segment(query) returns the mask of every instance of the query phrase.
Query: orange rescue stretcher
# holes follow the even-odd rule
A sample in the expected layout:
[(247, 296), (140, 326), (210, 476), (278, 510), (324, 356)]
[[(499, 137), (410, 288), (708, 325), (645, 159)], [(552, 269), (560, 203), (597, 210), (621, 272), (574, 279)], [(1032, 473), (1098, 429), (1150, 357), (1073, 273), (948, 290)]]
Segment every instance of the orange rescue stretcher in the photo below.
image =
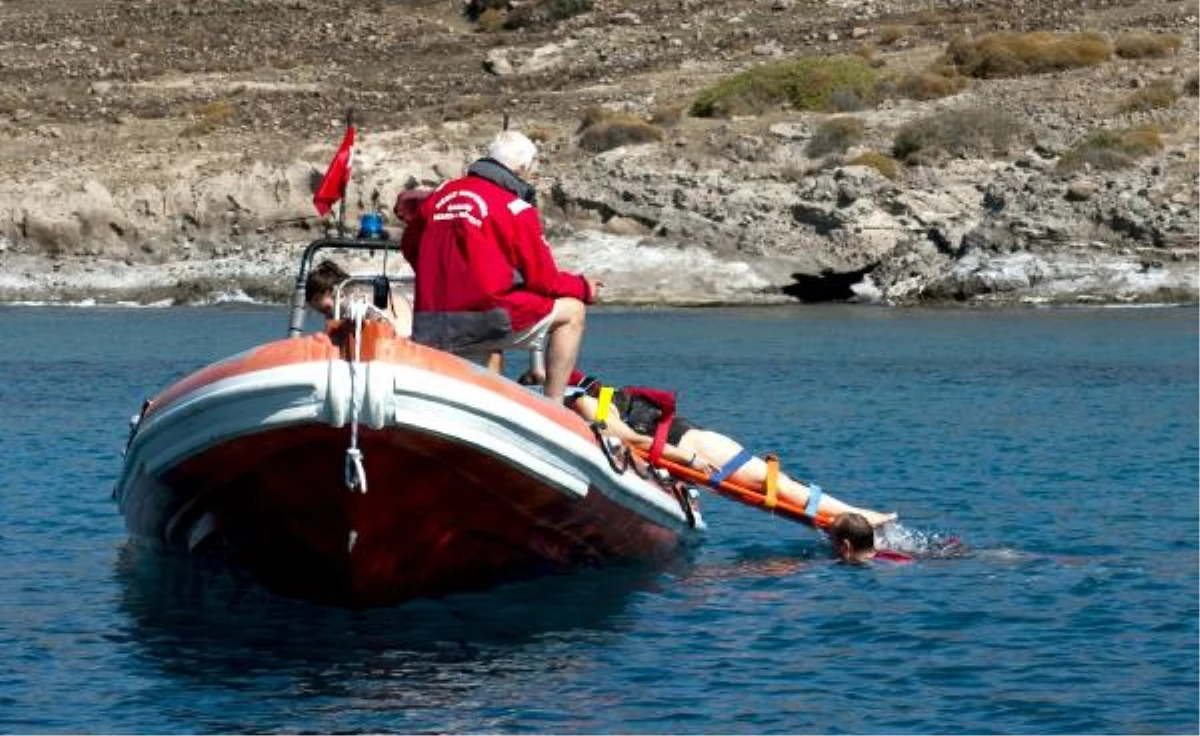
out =
[(674, 478), (692, 485), (702, 485), (721, 495), (743, 504), (768, 511), (793, 521), (799, 522), (823, 530), (832, 525), (834, 518), (831, 514), (820, 512), (809, 514), (805, 507), (778, 496), (778, 486), (779, 461), (775, 455), (768, 455), (764, 458), (767, 463), (767, 475), (764, 483), (757, 487), (728, 478), (713, 483), (711, 475), (688, 466), (660, 457), (652, 461), (648, 450), (627, 445), (630, 453), (641, 461), (666, 472)]
[[(766, 455), (767, 471), (765, 480), (759, 488), (734, 480), (731, 476), (752, 456), (745, 450), (714, 475), (706, 473), (663, 457), (662, 452), (668, 428), (675, 414), (675, 398), (673, 393), (647, 389), (633, 388), (627, 390), (639, 393), (656, 404), (662, 412), (650, 449), (644, 449), (625, 443), (627, 453), (641, 462), (665, 472), (675, 479), (688, 484), (702, 485), (726, 497), (743, 504), (768, 511), (792, 520), (824, 530), (832, 526), (833, 515), (817, 511), (821, 493), (819, 486), (810, 485), (811, 498), (807, 508), (780, 497), (778, 491), (779, 461), (775, 455)], [(613, 387), (604, 386), (599, 388), (597, 413), (592, 428), (606, 452), (610, 452), (603, 435), (613, 396)]]

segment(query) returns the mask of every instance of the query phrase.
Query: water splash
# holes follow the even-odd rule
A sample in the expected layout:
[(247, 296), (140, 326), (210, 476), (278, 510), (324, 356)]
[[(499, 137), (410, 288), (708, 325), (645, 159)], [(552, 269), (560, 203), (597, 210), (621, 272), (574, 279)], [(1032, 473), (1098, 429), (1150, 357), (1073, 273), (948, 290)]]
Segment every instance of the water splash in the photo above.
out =
[(890, 524), (876, 530), (876, 543), (877, 547), (923, 558), (961, 557), (967, 555), (967, 548), (958, 535), (948, 531), (925, 531), (907, 528), (900, 524)]

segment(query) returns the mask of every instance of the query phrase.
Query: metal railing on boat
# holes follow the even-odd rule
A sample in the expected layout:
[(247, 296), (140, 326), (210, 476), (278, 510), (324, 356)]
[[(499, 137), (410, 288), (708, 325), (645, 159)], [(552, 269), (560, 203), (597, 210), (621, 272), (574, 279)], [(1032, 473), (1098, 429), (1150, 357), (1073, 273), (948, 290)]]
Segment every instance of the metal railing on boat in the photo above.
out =
[[(312, 242), (305, 249), (302, 255), (294, 286), (291, 303), (288, 332), (288, 337), (296, 337), (302, 334), (306, 304), (305, 294), (307, 278), (316, 255), (323, 250), (346, 250), (367, 251), (373, 255), (377, 251), (383, 251), (387, 254), (400, 253), (400, 241), (378, 238), (323, 238)], [(412, 283), (412, 276), (394, 277), (385, 274), (379, 274), (387, 279), (391, 283)]]

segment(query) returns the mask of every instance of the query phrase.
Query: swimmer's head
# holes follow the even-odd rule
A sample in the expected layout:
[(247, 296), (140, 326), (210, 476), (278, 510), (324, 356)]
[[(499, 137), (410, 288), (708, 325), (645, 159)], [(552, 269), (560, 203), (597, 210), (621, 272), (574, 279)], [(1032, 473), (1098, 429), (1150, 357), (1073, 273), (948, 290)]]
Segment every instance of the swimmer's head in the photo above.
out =
[(828, 530), (829, 535), (834, 554), (842, 561), (858, 564), (871, 560), (875, 555), (874, 530), (866, 518), (858, 513), (847, 512), (838, 515)]

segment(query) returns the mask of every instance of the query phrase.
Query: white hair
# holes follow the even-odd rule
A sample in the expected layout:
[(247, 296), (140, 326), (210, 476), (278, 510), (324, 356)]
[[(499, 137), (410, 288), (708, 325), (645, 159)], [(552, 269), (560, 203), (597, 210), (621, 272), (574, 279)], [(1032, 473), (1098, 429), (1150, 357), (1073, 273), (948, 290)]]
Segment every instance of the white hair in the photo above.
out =
[(537, 154), (537, 147), (528, 137), (519, 132), (511, 130), (505, 130), (496, 135), (488, 148), (488, 157), (500, 163), (517, 174), (528, 173), (532, 168), (534, 160)]

